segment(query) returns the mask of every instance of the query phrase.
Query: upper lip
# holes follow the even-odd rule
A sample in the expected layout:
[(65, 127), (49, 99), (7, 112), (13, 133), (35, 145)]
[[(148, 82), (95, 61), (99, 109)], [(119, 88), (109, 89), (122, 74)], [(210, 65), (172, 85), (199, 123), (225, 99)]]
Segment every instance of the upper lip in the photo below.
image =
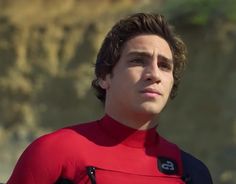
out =
[(159, 90), (152, 88), (146, 88), (142, 90), (141, 89), (141, 93), (155, 93), (159, 95), (163, 95), (162, 94)]

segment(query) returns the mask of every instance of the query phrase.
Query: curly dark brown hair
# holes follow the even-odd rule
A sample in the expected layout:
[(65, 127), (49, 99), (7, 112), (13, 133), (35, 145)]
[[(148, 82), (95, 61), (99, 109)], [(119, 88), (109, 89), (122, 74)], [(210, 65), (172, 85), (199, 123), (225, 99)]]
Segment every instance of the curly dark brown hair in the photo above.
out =
[(106, 75), (112, 73), (113, 68), (119, 60), (122, 53), (122, 48), (127, 41), (136, 36), (143, 34), (152, 34), (157, 35), (161, 37), (166, 40), (170, 47), (173, 55), (174, 64), (174, 68), (173, 72), (174, 82), (170, 97), (172, 100), (176, 95), (177, 89), (179, 85), (186, 63), (186, 47), (184, 43), (178, 35), (176, 35), (172, 28), (167, 22), (162, 15), (157, 14), (145, 13), (138, 13), (130, 16), (121, 20), (115, 24), (105, 38), (98, 53), (96, 62), (95, 67), (95, 72), (96, 78), (92, 82), (92, 86), (96, 91), (96, 95), (104, 104), (106, 97), (106, 90), (102, 89), (99, 84), (99, 79), (104, 79)]

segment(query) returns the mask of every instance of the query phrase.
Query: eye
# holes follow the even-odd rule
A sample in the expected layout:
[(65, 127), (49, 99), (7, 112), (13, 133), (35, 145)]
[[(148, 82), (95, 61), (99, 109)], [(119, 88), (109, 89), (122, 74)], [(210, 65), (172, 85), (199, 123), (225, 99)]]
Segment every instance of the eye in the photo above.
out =
[(172, 64), (169, 63), (164, 61), (160, 61), (159, 63), (158, 61), (158, 66), (161, 70), (166, 71), (172, 71)]
[(169, 72), (167, 71), (172, 71), (173, 69), (173, 64), (172, 60), (169, 59), (163, 56), (159, 55), (158, 58), (158, 66), (161, 70), (165, 71)]
[(134, 58), (130, 60), (130, 63), (137, 65), (144, 65), (146, 62), (144, 58)]

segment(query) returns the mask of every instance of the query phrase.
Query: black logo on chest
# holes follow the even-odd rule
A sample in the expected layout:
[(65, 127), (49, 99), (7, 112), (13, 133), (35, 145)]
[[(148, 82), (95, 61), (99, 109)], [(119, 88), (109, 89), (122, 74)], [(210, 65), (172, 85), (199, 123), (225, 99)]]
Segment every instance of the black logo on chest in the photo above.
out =
[(165, 174), (169, 175), (173, 175), (178, 173), (177, 163), (173, 160), (165, 157), (158, 157), (157, 160), (158, 163), (157, 163), (159, 171)]

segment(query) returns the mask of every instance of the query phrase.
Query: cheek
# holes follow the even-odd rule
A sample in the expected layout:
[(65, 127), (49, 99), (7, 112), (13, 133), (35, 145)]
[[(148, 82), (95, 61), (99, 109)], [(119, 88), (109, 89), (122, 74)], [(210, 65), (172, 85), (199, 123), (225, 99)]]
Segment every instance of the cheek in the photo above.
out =
[(139, 81), (143, 78), (144, 74), (143, 70), (141, 69), (143, 68), (136, 68), (132, 70), (128, 70), (126, 74), (126, 80), (128, 79), (133, 82), (135, 83)]
[(166, 90), (168, 90), (170, 92), (172, 88), (174, 83), (174, 79), (173, 76), (168, 76), (167, 78), (166, 76), (165, 84)]
[(174, 84), (174, 78), (172, 74), (170, 81), (171, 80), (170, 84), (171, 88), (171, 90)]

